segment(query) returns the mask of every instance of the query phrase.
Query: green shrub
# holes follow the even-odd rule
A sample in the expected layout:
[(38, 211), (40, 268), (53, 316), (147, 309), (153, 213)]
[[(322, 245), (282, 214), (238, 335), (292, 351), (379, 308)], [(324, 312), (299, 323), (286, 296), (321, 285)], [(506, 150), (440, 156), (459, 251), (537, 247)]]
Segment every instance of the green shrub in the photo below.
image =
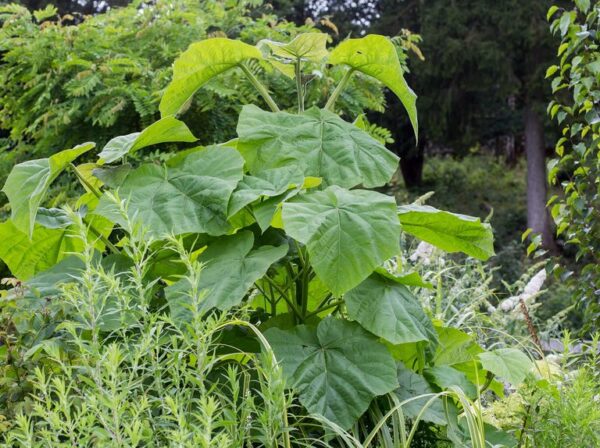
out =
[[(421, 422), (433, 425), (438, 436), (459, 446), (469, 443), (478, 448), (503, 435), (484, 424), (479, 401), (483, 392), (504, 393), (498, 377), (515, 386), (532, 373), (532, 360), (518, 349), (507, 347), (485, 350), (468, 333), (431, 319), (414, 294), (415, 288), (432, 288), (418, 273), (401, 270), (401, 235), (411, 235), (448, 252), (461, 252), (484, 261), (494, 254), (492, 228), (474, 217), (446, 212), (419, 203), (397, 206), (394, 198), (371, 189), (386, 187), (396, 171), (399, 160), (365, 130), (371, 128), (362, 120), (347, 123), (337, 114), (338, 102), (354, 78), (376, 80), (397, 94), (417, 132), (416, 96), (405, 82), (396, 47), (387, 37), (374, 35), (346, 40), (330, 51), (326, 34), (304, 32), (288, 42), (264, 41), (255, 46), (225, 38), (206, 39), (191, 45), (173, 64), (173, 78), (159, 102), (160, 119), (139, 132), (113, 138), (102, 148), (95, 163), (74, 164), (96, 146), (89, 142), (44, 158), (17, 164), (3, 186), (11, 206), (11, 219), (1, 223), (0, 256), (12, 271), (14, 287), (4, 301), (15, 310), (11, 332), (18, 339), (33, 328), (35, 343), (19, 356), (7, 355), (4, 366), (7, 371), (39, 350), (52, 352), (50, 362), (64, 362), (64, 382), (49, 380), (49, 372), (34, 373), (33, 393), (49, 391), (52, 396), (25, 421), (7, 437), (45, 437), (56, 428), (63, 428), (58, 441), (72, 444), (79, 436), (54, 419), (67, 407), (75, 414), (92, 412), (77, 423), (112, 428), (106, 431), (81, 428), (84, 439), (103, 437), (118, 445), (123, 437), (133, 437), (112, 421), (105, 423), (98, 416), (123, 411), (141, 428), (154, 425), (144, 419), (146, 395), (139, 395), (143, 407), (126, 405), (125, 390), (147, 391), (128, 380), (139, 371), (132, 359), (121, 363), (125, 375), (104, 363), (88, 394), (123, 384), (107, 401), (87, 403), (77, 389), (60, 390), (83, 378), (74, 376), (81, 363), (68, 355), (73, 346), (81, 358), (106, 359), (132, 353), (150, 363), (146, 349), (131, 352), (137, 337), (150, 331), (138, 324), (149, 318), (152, 327), (168, 325), (167, 331), (188, 330), (194, 338), (211, 336), (210, 317), (245, 309), (249, 321), (263, 333), (232, 331), (224, 337), (225, 352), (197, 353), (202, 341), (194, 343), (181, 362), (231, 363), (238, 372), (252, 371), (256, 359), (274, 354), (287, 385), (296, 395), (293, 427), (285, 422), (286, 395), (278, 391), (279, 404), (269, 410), (258, 428), (270, 431), (259, 444), (293, 446), (291, 430), (299, 427), (300, 447), (308, 437), (326, 445), (409, 447)], [(196, 92), (213, 80), (234, 73), (247, 78), (270, 112), (253, 105), (243, 106), (236, 127), (237, 139), (205, 147), (188, 147), (198, 140), (180, 117)], [(259, 64), (294, 75), (296, 112), (283, 111), (251, 68)], [(199, 411), (182, 417), (183, 438), (202, 436), (184, 433), (193, 420), (210, 421), (209, 403), (221, 400), (220, 380), (209, 375), (191, 386)], [(73, 208), (40, 208), (56, 178), (68, 173), (79, 181), (83, 192)], [(343, 74), (323, 109), (308, 106), (310, 74), (327, 65)], [(181, 150), (140, 164), (142, 149), (156, 145), (180, 145)], [(170, 353), (189, 340), (184, 337), (152, 344), (162, 349), (168, 365)], [(264, 377), (251, 385), (253, 397), (263, 395), (271, 379), (282, 388), (278, 375)], [(178, 406), (151, 413), (172, 440), (167, 421)], [(168, 395), (158, 382), (150, 388), (148, 399)], [(220, 424), (217, 437), (233, 437), (238, 432)], [(263, 416), (263, 406), (244, 411)], [(250, 444), (255, 434), (239, 433)], [(64, 336), (65, 347), (53, 343)], [(165, 376), (167, 385), (178, 371)]]

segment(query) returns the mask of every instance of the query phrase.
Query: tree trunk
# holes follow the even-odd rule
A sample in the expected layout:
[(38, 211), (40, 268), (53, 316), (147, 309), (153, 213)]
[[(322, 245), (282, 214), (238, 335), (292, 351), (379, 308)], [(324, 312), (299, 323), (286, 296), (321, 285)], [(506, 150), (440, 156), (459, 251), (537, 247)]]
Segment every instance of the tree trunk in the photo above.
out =
[(543, 133), (543, 127), (540, 119), (536, 113), (530, 107), (526, 107), (524, 114), (525, 140), (525, 149), (527, 160), (527, 226), (532, 229), (533, 233), (541, 235), (542, 239), (542, 246), (546, 249), (556, 253), (557, 249), (554, 237), (553, 225), (548, 211), (546, 207), (547, 197), (547, 188), (545, 154), (545, 149)]

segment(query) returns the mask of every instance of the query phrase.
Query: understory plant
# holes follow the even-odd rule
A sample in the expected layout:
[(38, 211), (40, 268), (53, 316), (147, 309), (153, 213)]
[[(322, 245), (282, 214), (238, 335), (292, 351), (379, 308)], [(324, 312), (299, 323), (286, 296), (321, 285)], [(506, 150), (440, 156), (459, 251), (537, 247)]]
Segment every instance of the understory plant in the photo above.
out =
[[(418, 273), (404, 270), (400, 256), (400, 238), (404, 232), (447, 251), (485, 259), (494, 254), (491, 227), (472, 217), (450, 213), (416, 203), (398, 206), (393, 198), (372, 189), (388, 184), (398, 167), (398, 158), (367, 132), (364, 120), (346, 122), (336, 113), (338, 101), (351, 79), (374, 78), (395, 93), (405, 107), (416, 134), (418, 127), (414, 94), (405, 81), (395, 46), (386, 37), (374, 35), (344, 41), (329, 51), (326, 34), (305, 33), (285, 43), (265, 39), (254, 46), (225, 38), (213, 38), (193, 44), (174, 63), (172, 80), (161, 98), (161, 119), (140, 132), (116, 137), (103, 146), (95, 163), (75, 164), (77, 158), (95, 147), (88, 142), (48, 157), (16, 165), (3, 188), (11, 205), (11, 219), (1, 224), (0, 258), (10, 267), (17, 285), (8, 299), (21, 310), (34, 309), (52, 298), (56, 288), (79, 288), (86, 283), (85, 268), (72, 254), (95, 248), (88, 257), (104, 264), (107, 277), (118, 279), (125, 271), (133, 274), (132, 286), (139, 294), (124, 298), (113, 292), (102, 294), (101, 306), (88, 309), (94, 330), (57, 324), (46, 326), (40, 339), (47, 340), (67, 331), (91, 344), (109, 345), (117, 333), (122, 341), (135, 328), (137, 312), (161, 310), (171, 326), (205, 332), (202, 319), (244, 307), (248, 322), (265, 334), (263, 340), (253, 331), (231, 331), (223, 336), (229, 361), (242, 372), (261, 349), (268, 358), (271, 349), (288, 388), (297, 396), (297, 418), (312, 418), (308, 436), (330, 446), (354, 446), (354, 439), (364, 446), (410, 446), (420, 423), (431, 425), (436, 440), (460, 446), (513, 446), (514, 439), (484, 423), (477, 405), (483, 394), (503, 395), (504, 386), (498, 379), (517, 386), (534, 370), (533, 362), (522, 352), (509, 346), (485, 351), (469, 334), (430, 318), (413, 292), (413, 287), (432, 288)], [(197, 139), (178, 115), (198, 90), (215, 77), (232, 70), (246, 76), (270, 110), (247, 104), (241, 109), (234, 140), (206, 147), (192, 147)], [(294, 110), (281, 110), (266, 86), (248, 67), (257, 61), (289, 75), (296, 85)], [(343, 70), (341, 80), (323, 107), (305, 107), (306, 89), (315, 68), (326, 64)], [(71, 208), (40, 208), (50, 184), (63, 173), (69, 173), (80, 181), (84, 192)], [(147, 146), (188, 142), (186, 148), (156, 163), (135, 163), (134, 154)], [(126, 249), (134, 241), (148, 241), (142, 264), (139, 253)], [(284, 430), (280, 438), (265, 446), (296, 446)], [(207, 354), (206, 362), (218, 362), (218, 354)], [(56, 356), (68, 356), (60, 346)], [(181, 362), (200, 362), (191, 356)], [(219, 382), (207, 376), (202, 383)], [(104, 434), (115, 444), (115, 434)], [(35, 380), (38, 390), (44, 377)]]

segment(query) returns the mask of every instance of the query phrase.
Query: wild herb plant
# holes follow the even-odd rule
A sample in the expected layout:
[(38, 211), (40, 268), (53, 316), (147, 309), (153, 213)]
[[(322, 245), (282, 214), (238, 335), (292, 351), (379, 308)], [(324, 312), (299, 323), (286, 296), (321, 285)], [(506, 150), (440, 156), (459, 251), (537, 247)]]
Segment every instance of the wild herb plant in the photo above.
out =
[[(11, 219), (1, 224), (0, 256), (23, 285), (25, 295), (13, 297), (15, 303), (37, 305), (61, 282), (64, 288), (85, 288), (72, 297), (94, 293), (98, 290), (85, 276), (85, 268), (96, 256), (105, 267), (105, 282), (118, 282), (124, 272), (132, 272), (133, 301), (112, 289), (76, 312), (81, 324), (53, 327), (45, 339), (51, 339), (59, 330), (78, 335), (107, 356), (121, 356), (118, 345), (110, 346), (110, 335), (119, 333), (125, 341), (139, 314), (153, 309), (168, 310), (167, 322), (174, 327), (211, 334), (204, 321), (215, 313), (228, 313), (242, 306), (251, 311), (247, 319), (265, 333), (263, 342), (253, 331), (228, 332), (229, 357), (243, 371), (250, 361), (238, 353), (254, 354), (271, 346), (289, 388), (293, 390), (306, 414), (321, 420), (307, 436), (326, 441), (333, 427), (340, 443), (347, 443), (346, 432), (357, 425), (368, 442), (397, 447), (388, 436), (390, 415), (400, 415), (396, 428), (406, 435), (404, 420), (433, 423), (444, 438), (457, 445), (464, 444), (467, 432), (480, 438), (472, 446), (485, 446), (484, 437), (494, 434), (470, 408), (487, 389), (501, 396), (504, 388), (496, 377), (517, 385), (529, 375), (534, 365), (522, 351), (508, 347), (485, 352), (468, 333), (432, 320), (410, 288), (431, 286), (415, 272), (402, 273), (388, 261), (399, 255), (401, 234), (409, 234), (449, 252), (461, 252), (485, 260), (493, 254), (492, 228), (472, 217), (450, 213), (416, 203), (398, 206), (392, 197), (373, 190), (391, 181), (399, 161), (382, 143), (363, 130), (364, 122), (348, 123), (336, 115), (338, 101), (351, 79), (374, 78), (393, 91), (404, 105), (417, 133), (416, 96), (406, 84), (396, 50), (390, 39), (375, 35), (344, 41), (330, 52), (325, 34), (306, 33), (287, 43), (265, 40), (254, 46), (222, 37), (192, 44), (173, 64), (173, 77), (160, 102), (161, 119), (142, 131), (114, 138), (103, 147), (95, 164), (74, 165), (75, 159), (95, 147), (90, 142), (45, 158), (15, 166), (4, 187), (12, 209)], [(195, 136), (177, 115), (209, 80), (234, 70), (245, 75), (271, 110), (247, 104), (240, 113), (235, 141), (183, 150), (163, 162), (132, 165), (133, 154), (150, 145), (197, 141)], [(282, 111), (265, 85), (249, 68), (253, 60), (289, 75), (296, 82), (296, 111)], [(324, 64), (337, 66), (344, 74), (323, 108), (305, 108), (306, 87), (313, 69)], [(86, 189), (72, 211), (39, 208), (52, 181), (69, 171)], [(213, 362), (219, 355), (194, 354), (177, 362)], [(73, 252), (87, 254), (83, 267), (70, 256)], [(141, 244), (142, 250), (127, 250), (130, 244)], [(210, 419), (204, 413), (184, 418)], [(115, 442), (116, 433), (110, 431), (104, 435)], [(34, 383), (43, 387), (42, 375)], [(144, 412), (136, 407), (131, 415)]]

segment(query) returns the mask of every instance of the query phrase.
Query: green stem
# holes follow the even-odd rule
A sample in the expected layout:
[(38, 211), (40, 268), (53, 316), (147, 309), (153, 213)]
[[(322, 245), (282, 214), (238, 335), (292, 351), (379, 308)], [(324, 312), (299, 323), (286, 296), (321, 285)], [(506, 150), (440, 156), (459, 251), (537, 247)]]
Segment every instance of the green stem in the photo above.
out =
[(119, 249), (115, 246), (103, 235), (98, 230), (94, 228), (92, 224), (84, 218), (82, 220), (83, 222), (96, 237), (97, 237), (109, 248), (112, 253), (116, 254), (120, 254), (120, 253)]
[(343, 299), (339, 299), (314, 311), (308, 314), (307, 314), (305, 319), (307, 319), (329, 309), (337, 307), (345, 302), (344, 301)]
[(276, 289), (281, 296), (286, 302), (295, 315), (299, 318), (301, 318), (301, 315), (299, 311), (296, 307), (294, 303), (292, 302), (284, 291), (269, 277), (265, 275), (263, 278), (271, 285)]
[(266, 88), (254, 75), (248, 68), (245, 64), (239, 64), (239, 66), (250, 81), (254, 86), (260, 95), (261, 95), (273, 112), (279, 112), (280, 110), (278, 106), (268, 92)]
[(81, 173), (73, 163), (70, 163), (70, 166), (78, 180), (83, 186), (91, 192), (99, 199), (102, 195), (103, 194), (87, 181)]
[(328, 110), (333, 110), (333, 107), (338, 98), (348, 83), (355, 69), (352, 68), (347, 71), (327, 102), (324, 108)]
[(299, 57), (295, 64), (295, 75), (297, 88), (298, 106), (298, 112), (300, 113), (304, 111), (304, 91), (302, 83), (301, 61)]

